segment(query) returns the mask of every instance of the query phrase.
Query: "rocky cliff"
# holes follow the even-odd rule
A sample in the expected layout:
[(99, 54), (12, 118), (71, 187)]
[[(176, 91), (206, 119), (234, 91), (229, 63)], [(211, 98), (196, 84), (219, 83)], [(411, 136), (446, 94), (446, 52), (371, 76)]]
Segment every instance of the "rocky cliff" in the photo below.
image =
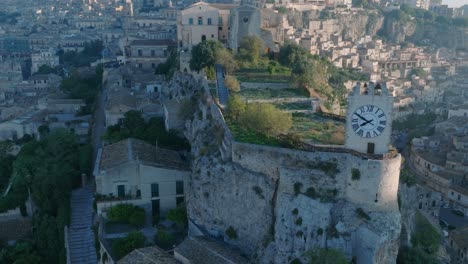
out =
[[(255, 145), (240, 145), (234, 141), (219, 109), (208, 94), (203, 81), (198, 81), (188, 75), (175, 75), (171, 83), (167, 88), (171, 101), (186, 102), (180, 105), (190, 104), (190, 115), (186, 120), (185, 133), (192, 146), (192, 172), (191, 187), (188, 196), (188, 212), (190, 220), (198, 229), (231, 245), (239, 248), (255, 263), (288, 263), (295, 259), (305, 261), (304, 253), (316, 247), (328, 247), (340, 249), (350, 259), (354, 259), (359, 263), (395, 263), (399, 245), (400, 223), (400, 215), (395, 205), (384, 211), (374, 209), (349, 201), (345, 198), (348, 193), (344, 191), (351, 177), (348, 162), (338, 162), (345, 159), (345, 155), (326, 154), (298, 152), (284, 149), (277, 154), (275, 148), (262, 148), (256, 149)], [(248, 161), (254, 159), (246, 152), (250, 148), (254, 148), (253, 155), (265, 155), (263, 165), (259, 167)], [(276, 155), (278, 160), (267, 160), (269, 155)], [(232, 151), (235, 143), (237, 150)], [(269, 163), (282, 165), (270, 166)]]

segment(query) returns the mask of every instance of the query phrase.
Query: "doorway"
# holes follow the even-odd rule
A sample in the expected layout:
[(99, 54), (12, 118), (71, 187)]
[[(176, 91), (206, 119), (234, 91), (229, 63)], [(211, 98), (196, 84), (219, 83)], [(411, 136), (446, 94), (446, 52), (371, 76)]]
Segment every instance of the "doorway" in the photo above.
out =
[(375, 144), (373, 143), (368, 143), (367, 146), (367, 153), (370, 154), (374, 154), (375, 152)]

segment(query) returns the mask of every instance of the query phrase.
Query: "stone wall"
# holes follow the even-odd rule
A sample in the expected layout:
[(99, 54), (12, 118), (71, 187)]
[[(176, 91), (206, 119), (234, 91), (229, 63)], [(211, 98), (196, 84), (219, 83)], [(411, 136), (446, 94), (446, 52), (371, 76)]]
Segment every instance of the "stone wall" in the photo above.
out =
[(248, 89), (285, 89), (290, 87), (290, 84), (288, 83), (266, 83), (248, 82), (240, 82), (241, 88)]
[[(191, 221), (199, 230), (237, 247), (255, 263), (288, 263), (297, 258), (305, 263), (304, 252), (317, 247), (327, 247), (341, 249), (349, 259), (354, 257), (358, 263), (395, 263), (398, 250), (400, 229), (400, 215), (397, 208), (396, 191), (398, 187), (400, 155), (391, 159), (384, 156), (359, 155), (346, 149), (335, 147), (318, 147), (305, 151), (240, 143), (234, 141), (219, 109), (209, 97), (199, 101), (191, 119), (186, 121), (186, 135), (191, 143), (193, 160), (190, 190), (188, 194), (188, 214)], [(352, 180), (352, 167), (360, 171), (359, 179)], [(235, 236), (229, 237), (225, 232), (229, 229), (235, 230)], [(378, 201), (374, 202), (377, 191)]]

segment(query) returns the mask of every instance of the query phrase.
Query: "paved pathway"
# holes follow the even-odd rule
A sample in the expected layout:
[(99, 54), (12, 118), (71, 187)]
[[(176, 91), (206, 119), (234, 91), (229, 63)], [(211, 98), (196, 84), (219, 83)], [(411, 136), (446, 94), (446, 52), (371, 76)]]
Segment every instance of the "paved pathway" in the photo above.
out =
[(218, 64), (216, 66), (215, 64), (216, 73), (216, 77), (219, 101), (221, 105), (227, 105), (228, 101), (228, 95), (229, 97), (228, 90), (224, 83), (224, 70), (222, 66)]
[(97, 264), (97, 259), (94, 236), (93, 232), (91, 228), (93, 220), (93, 195), (91, 187), (77, 189), (72, 191), (71, 204), (72, 212), (70, 225), (68, 229), (69, 256), (72, 264)]

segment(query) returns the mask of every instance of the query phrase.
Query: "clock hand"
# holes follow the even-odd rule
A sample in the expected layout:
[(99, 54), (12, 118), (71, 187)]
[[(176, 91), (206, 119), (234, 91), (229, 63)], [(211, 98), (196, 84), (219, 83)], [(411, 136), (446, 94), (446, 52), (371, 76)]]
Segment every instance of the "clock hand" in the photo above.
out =
[(362, 116), (356, 113), (355, 113), (358, 117), (367, 122), (369, 122), (369, 120), (368, 120)]
[(373, 120), (369, 120), (365, 122), (360, 125), (361, 127), (366, 125), (370, 123), (372, 125), (373, 125), (372, 121), (373, 123)]

